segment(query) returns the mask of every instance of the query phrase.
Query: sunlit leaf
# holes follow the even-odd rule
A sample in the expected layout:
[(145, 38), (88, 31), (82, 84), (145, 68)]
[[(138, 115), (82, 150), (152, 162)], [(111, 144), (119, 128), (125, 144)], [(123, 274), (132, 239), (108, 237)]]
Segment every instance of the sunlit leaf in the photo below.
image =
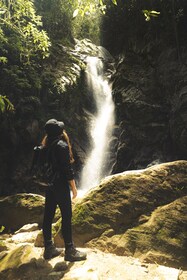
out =
[(13, 105), (7, 97), (5, 96), (0, 95), (0, 112), (3, 112), (1, 113), (5, 112), (5, 109), (9, 111), (14, 111), (14, 107)]
[(158, 15), (156, 16), (160, 15), (160, 12), (154, 11), (153, 11), (148, 12), (152, 15)]
[(5, 111), (5, 103), (2, 96), (0, 94), (0, 111), (3, 112)]
[[(41, 30), (42, 22), (42, 18), (36, 14), (35, 7), (33, 1), (27, 0), (20, 0), (15, 1), (9, 0), (11, 1), (0, 1), (0, 25), (4, 25), (14, 33), (19, 36), (20, 40), (20, 44), (18, 50), (20, 57), (24, 57), (29, 56), (27, 61), (31, 58), (37, 53), (41, 53), (42, 57), (44, 52), (48, 52), (48, 48), (50, 45), (49, 37)], [(6, 58), (0, 58), (0, 63), (6, 63)], [(1, 37), (5, 38), (4, 33)], [(24, 59), (20, 62), (25, 63)], [(3, 38), (0, 38), (1, 43)], [(1, 27), (0, 30), (1, 33)]]
[(145, 18), (146, 21), (150, 21), (151, 17), (158, 17), (160, 14), (161, 13), (156, 11), (142, 10), (143, 14), (144, 14)]
[(8, 62), (7, 57), (0, 57), (0, 63), (5, 64)]
[(4, 226), (0, 226), (0, 233), (4, 231), (5, 227)]
[(112, 3), (115, 5), (117, 5), (117, 0), (112, 0)]
[(74, 18), (78, 15), (79, 11), (79, 9), (76, 9), (73, 13), (73, 18)]
[(0, 14), (5, 14), (7, 12), (4, 10), (0, 10)]

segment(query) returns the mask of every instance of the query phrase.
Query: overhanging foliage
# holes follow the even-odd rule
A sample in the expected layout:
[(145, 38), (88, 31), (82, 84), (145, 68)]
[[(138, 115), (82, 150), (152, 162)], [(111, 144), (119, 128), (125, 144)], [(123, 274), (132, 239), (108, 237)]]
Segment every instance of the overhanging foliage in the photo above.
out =
[(49, 51), (50, 43), (47, 33), (42, 29), (42, 24), (41, 17), (36, 14), (34, 6), (33, 1), (29, 0), (7, 0), (9, 1), (2, 0), (0, 3), (0, 35), (1, 39), (0, 50), (0, 62), (7, 63), (6, 52), (7, 45), (11, 44), (13, 42), (9, 39), (14, 36), (14, 41), (17, 41), (17, 50), (20, 55), (20, 61), (24, 63), (29, 63), (31, 58), (36, 54), (40, 55), (44, 58), (49, 55)]

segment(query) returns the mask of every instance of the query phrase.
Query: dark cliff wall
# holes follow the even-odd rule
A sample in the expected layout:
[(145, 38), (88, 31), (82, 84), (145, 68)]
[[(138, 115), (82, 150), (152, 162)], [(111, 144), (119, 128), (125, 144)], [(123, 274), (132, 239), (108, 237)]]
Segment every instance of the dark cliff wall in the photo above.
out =
[[(187, 81), (186, 77), (187, 69), (187, 50), (186, 46), (187, 38), (186, 32), (187, 22), (187, 5), (186, 1), (119, 1), (118, 6), (110, 6), (103, 20), (101, 37), (102, 43), (116, 57), (115, 71), (112, 76), (113, 86), (113, 95), (116, 106), (116, 118), (119, 129), (116, 139), (118, 143), (117, 148), (117, 160), (113, 171), (114, 173), (129, 169), (136, 169), (145, 167), (150, 164), (168, 161), (175, 159), (185, 159), (187, 156)], [(147, 22), (142, 12), (143, 9), (160, 11), (160, 15), (156, 18), (151, 17), (150, 21)]]

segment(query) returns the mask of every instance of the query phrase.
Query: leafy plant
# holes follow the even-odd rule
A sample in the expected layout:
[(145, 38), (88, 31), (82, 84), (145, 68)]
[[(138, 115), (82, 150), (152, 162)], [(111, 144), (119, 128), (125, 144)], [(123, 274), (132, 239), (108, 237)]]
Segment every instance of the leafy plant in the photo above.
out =
[[(42, 24), (41, 17), (36, 14), (34, 6), (33, 1), (29, 0), (15, 0), (17, 1), (7, 0), (9, 1), (2, 0), (0, 3), (0, 35), (4, 40), (4, 45), (9, 44), (10, 42), (10, 33), (20, 39), (19, 40), (18, 51), (20, 54), (20, 60), (25, 63), (29, 63), (31, 57), (35, 55), (36, 53), (41, 54), (43, 58), (48, 57), (49, 53), (50, 42), (47, 34), (42, 28)], [(4, 63), (6, 57), (2, 56), (0, 60)]]
[(4, 110), (12, 111), (14, 110), (14, 106), (13, 105), (7, 97), (5, 96), (0, 95), (0, 112), (2, 112), (2, 113), (6, 111)]
[[(75, 6), (76, 8), (73, 13), (73, 18), (77, 17), (79, 13), (81, 16), (88, 15), (89, 15), (97, 13), (101, 13), (105, 14), (106, 6), (106, 5), (105, 1), (101, 0), (95, 0), (97, 1), (89, 0), (81, 0), (83, 1), (77, 0)], [(117, 0), (111, 0), (111, 2), (115, 5), (117, 5)]]
[(143, 14), (144, 14), (145, 18), (146, 21), (150, 21), (151, 19), (151, 17), (158, 17), (160, 14), (161, 13), (153, 10), (152, 11), (148, 10), (142, 10)]

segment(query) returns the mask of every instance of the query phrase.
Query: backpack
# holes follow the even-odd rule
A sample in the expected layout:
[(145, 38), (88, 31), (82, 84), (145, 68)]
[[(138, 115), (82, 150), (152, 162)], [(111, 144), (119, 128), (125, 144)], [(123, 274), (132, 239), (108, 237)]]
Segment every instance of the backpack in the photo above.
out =
[(56, 139), (49, 147), (39, 146), (35, 146), (33, 152), (34, 152), (31, 167), (31, 174), (34, 182), (39, 186), (46, 187), (50, 187), (52, 186), (56, 176), (56, 171), (55, 165), (56, 163), (54, 154), (54, 150), (56, 145), (58, 141)]

